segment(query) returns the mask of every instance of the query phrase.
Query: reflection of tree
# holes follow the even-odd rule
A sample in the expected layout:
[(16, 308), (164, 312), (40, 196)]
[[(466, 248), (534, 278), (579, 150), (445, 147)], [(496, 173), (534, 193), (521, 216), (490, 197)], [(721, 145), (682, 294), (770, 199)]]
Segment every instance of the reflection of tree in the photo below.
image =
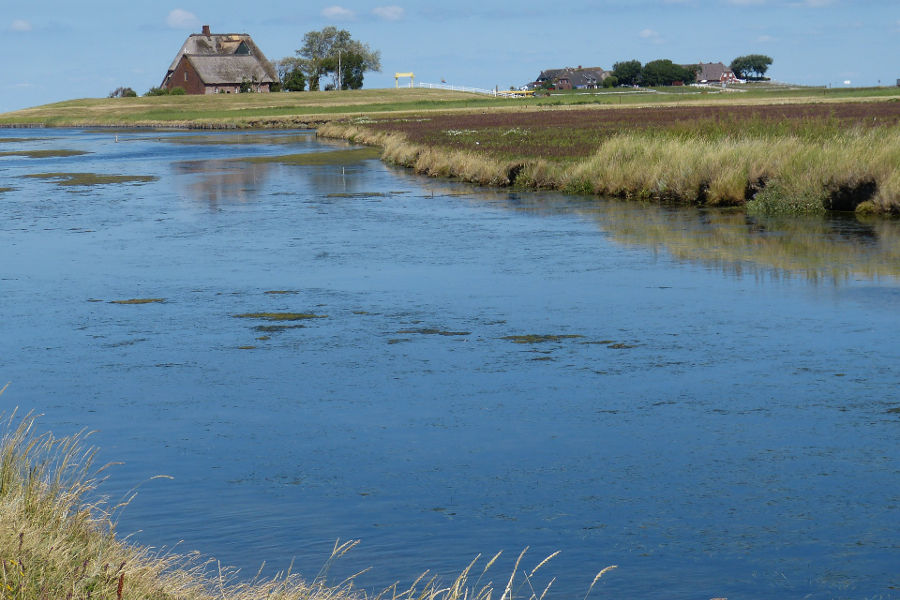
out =
[(508, 209), (538, 214), (576, 213), (593, 221), (617, 243), (663, 250), (678, 259), (703, 264), (737, 276), (748, 274), (763, 277), (782, 277), (801, 276), (810, 280), (837, 283), (855, 278), (875, 279), (881, 277), (900, 278), (900, 222), (879, 217), (867, 218), (853, 215), (778, 217), (750, 215), (742, 211), (708, 210), (613, 200), (577, 198), (551, 193), (487, 191), (470, 186), (438, 184), (431, 187), (435, 195), (461, 195)]
[(263, 186), (265, 185), (269, 171), (272, 165), (264, 163), (246, 163), (227, 160), (205, 160), (175, 163), (174, 167), (178, 175), (192, 175), (192, 177), (180, 177), (175, 180), (182, 182), (182, 194), (194, 201), (207, 203), (211, 209), (215, 209), (219, 204), (252, 201), (257, 199)]

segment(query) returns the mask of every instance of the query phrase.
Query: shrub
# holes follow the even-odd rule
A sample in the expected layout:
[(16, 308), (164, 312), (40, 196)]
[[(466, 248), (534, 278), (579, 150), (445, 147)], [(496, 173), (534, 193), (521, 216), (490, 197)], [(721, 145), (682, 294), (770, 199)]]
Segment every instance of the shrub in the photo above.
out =
[(119, 87), (109, 93), (108, 98), (134, 97), (137, 97), (137, 93), (133, 89), (129, 87)]

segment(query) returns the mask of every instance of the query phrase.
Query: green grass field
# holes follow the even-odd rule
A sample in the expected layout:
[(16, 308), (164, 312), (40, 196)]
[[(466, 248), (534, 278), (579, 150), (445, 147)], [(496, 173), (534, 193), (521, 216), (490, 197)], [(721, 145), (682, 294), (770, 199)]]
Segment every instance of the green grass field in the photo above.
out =
[(108, 126), (166, 126), (208, 128), (285, 127), (309, 126), (333, 120), (364, 115), (415, 114), (423, 112), (493, 110), (504, 111), (537, 110), (559, 107), (596, 105), (600, 107), (683, 104), (743, 104), (793, 102), (824, 102), (836, 100), (875, 100), (900, 97), (900, 88), (843, 89), (763, 87), (745, 86), (746, 90), (723, 93), (695, 88), (661, 88), (654, 90), (623, 89), (561, 92), (536, 98), (518, 99), (497, 98), (469, 93), (414, 88), (359, 90), (354, 91), (188, 96), (173, 96), (103, 99), (77, 99), (0, 114), (0, 126), (35, 125), (58, 127)]

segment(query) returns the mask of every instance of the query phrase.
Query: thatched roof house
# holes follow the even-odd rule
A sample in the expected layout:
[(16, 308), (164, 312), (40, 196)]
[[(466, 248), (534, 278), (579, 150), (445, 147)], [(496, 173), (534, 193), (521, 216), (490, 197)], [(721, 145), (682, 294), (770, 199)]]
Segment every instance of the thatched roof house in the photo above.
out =
[[(700, 62), (695, 65), (697, 70), (696, 81), (699, 83), (727, 83), (739, 81), (738, 79), (729, 67), (725, 66), (722, 62), (712, 63), (706, 63)], [(689, 68), (693, 65), (684, 65)]]
[(576, 68), (550, 69), (542, 71), (532, 87), (539, 87), (549, 84), (558, 89), (593, 89), (601, 86), (604, 79), (606, 79), (611, 73), (599, 67), (584, 68), (580, 66)]
[(202, 33), (189, 36), (171, 64), (160, 87), (170, 90), (179, 86), (189, 94), (238, 93), (245, 81), (253, 92), (270, 92), (270, 85), (278, 81), (277, 72), (248, 34), (211, 34), (208, 25), (204, 25)]

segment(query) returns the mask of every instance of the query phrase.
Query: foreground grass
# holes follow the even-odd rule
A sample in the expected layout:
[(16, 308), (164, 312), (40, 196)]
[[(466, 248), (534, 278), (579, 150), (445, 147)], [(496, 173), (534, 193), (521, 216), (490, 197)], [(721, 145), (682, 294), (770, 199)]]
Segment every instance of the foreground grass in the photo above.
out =
[(520, 187), (714, 206), (742, 206), (765, 213), (810, 213), (834, 210), (900, 214), (900, 104), (890, 101), (859, 105), (833, 104), (822, 107), (815, 105), (699, 110), (651, 107), (608, 112), (578, 111), (551, 114), (473, 115), (463, 118), (435, 117), (411, 122), (407, 119), (372, 119), (326, 123), (319, 128), (319, 134), (382, 147), (384, 159), (431, 176), (452, 177), (479, 184)]
[[(355, 546), (356, 542), (337, 544), (319, 574), (311, 582), (290, 571), (268, 578), (258, 576), (244, 582), (235, 573), (199, 556), (156, 552), (146, 547), (125, 542), (116, 535), (114, 525), (115, 515), (122, 505), (112, 506), (96, 496), (105, 467), (94, 468), (95, 451), (84, 446), (85, 434), (56, 439), (50, 433), (38, 434), (32, 415), (17, 420), (14, 415), (6, 420), (0, 448), (0, 598), (11, 600), (97, 599), (102, 600), (351, 600), (369, 597), (354, 587), (353, 577), (337, 584), (325, 583), (329, 566)], [(553, 581), (537, 589), (535, 575), (555, 554), (526, 570), (522, 551), (509, 578), (496, 589), (486, 576), (499, 554), (478, 569), (478, 557), (447, 585), (425, 574), (407, 587), (393, 586), (375, 597), (386, 600), (489, 600), (497, 596), (502, 600), (543, 598)], [(588, 594), (603, 574), (616, 567), (608, 567), (596, 575), (588, 590)]]

